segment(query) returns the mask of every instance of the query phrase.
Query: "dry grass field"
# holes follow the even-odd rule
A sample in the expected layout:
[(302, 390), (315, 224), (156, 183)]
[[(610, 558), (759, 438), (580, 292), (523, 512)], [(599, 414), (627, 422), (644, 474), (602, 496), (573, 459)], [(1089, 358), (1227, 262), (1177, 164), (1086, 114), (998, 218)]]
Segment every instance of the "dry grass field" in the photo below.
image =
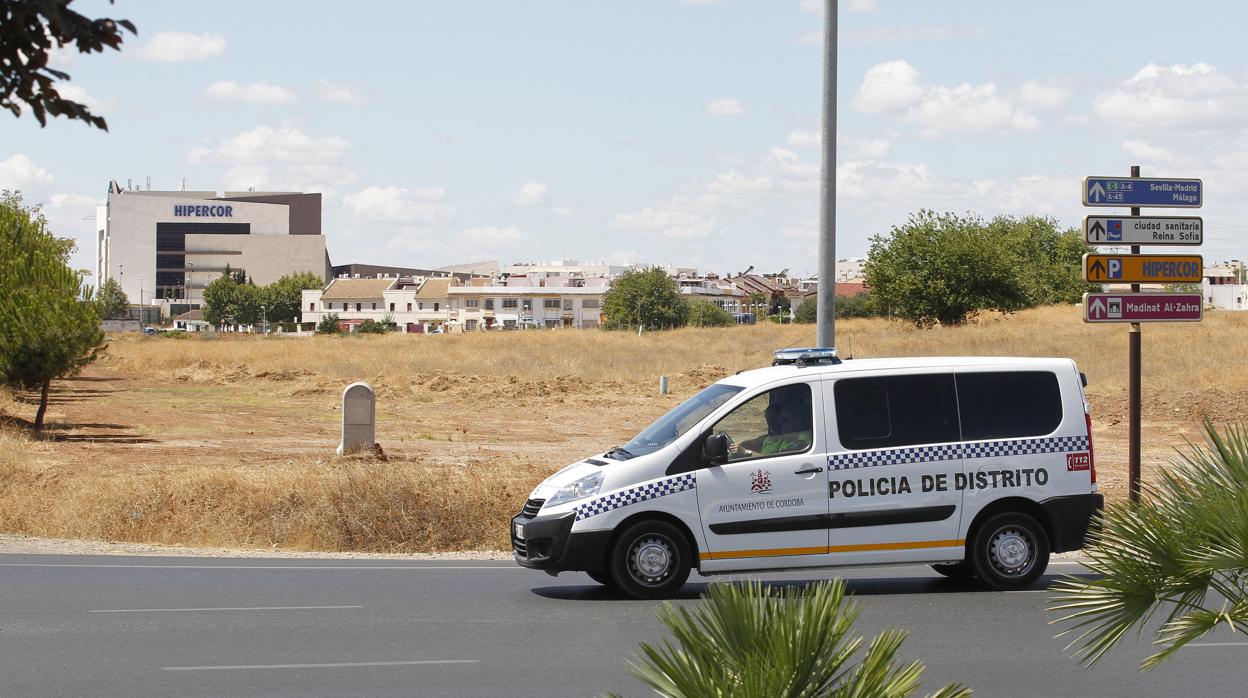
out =
[[(31, 441), (23, 426), (35, 410), (24, 395), (0, 395), (0, 531), (42, 536), (235, 547), (406, 552), (506, 548), (506, 521), (535, 483), (565, 463), (622, 442), (688, 394), (729, 373), (768, 364), (773, 349), (813, 343), (813, 326), (757, 326), (645, 334), (562, 331), (430, 336), (184, 339), (114, 336), (105, 359), (78, 378), (55, 383), (49, 414), (51, 440)], [(1050, 307), (1008, 316), (989, 316), (970, 326), (926, 331), (882, 320), (849, 320), (837, 324), (841, 354), (866, 357), (910, 355), (1071, 356), (1088, 375), (1100, 483), (1112, 499), (1124, 496), (1126, 474), (1126, 328), (1084, 326), (1075, 307)], [(1144, 327), (1144, 476), (1154, 475), (1196, 431), (1202, 414), (1218, 422), (1239, 421), (1248, 402), (1248, 315), (1214, 312), (1202, 323)], [(335, 458), (341, 389), (353, 380), (367, 380), (378, 390), (378, 435), (385, 458)], [(670, 375), (673, 395), (657, 396), (657, 377)]]

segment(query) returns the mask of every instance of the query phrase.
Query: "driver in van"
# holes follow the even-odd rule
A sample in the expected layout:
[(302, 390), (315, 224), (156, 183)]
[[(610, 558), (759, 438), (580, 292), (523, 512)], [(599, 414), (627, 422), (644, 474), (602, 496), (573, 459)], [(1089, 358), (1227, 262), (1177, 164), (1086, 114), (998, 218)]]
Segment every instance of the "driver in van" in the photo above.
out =
[(812, 411), (809, 388), (798, 385), (775, 389), (769, 396), (769, 404), (764, 413), (768, 429), (767, 434), (741, 443), (742, 457), (750, 457), (756, 455), (770, 455), (803, 451), (812, 444)]

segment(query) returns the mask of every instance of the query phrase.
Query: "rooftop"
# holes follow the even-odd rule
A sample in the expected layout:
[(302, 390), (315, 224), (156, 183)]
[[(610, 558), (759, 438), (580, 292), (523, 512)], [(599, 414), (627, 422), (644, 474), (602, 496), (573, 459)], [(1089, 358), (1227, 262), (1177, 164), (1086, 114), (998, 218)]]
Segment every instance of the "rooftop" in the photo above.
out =
[(334, 279), (322, 294), (321, 300), (338, 300), (362, 298), (380, 298), (383, 291), (388, 290), (397, 282), (397, 278), (384, 278), (382, 279)]

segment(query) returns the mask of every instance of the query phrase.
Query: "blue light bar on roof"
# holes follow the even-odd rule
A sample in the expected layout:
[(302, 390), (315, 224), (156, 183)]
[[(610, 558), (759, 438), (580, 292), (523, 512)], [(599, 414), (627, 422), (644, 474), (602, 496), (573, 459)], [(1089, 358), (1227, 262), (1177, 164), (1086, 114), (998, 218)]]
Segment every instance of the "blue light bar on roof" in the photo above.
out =
[(806, 366), (811, 365), (832, 365), (842, 363), (838, 356), (835, 348), (823, 348), (813, 347), (811, 348), (792, 348), (779, 350), (773, 353), (773, 366), (788, 365)]

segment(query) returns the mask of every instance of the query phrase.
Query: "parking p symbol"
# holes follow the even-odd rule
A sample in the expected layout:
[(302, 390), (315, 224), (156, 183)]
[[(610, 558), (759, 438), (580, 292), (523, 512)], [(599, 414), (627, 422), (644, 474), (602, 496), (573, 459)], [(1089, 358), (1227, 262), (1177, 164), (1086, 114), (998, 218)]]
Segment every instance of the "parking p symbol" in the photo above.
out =
[(1107, 260), (1107, 277), (1111, 279), (1118, 279), (1122, 278), (1122, 262), (1121, 258), (1111, 258)]

